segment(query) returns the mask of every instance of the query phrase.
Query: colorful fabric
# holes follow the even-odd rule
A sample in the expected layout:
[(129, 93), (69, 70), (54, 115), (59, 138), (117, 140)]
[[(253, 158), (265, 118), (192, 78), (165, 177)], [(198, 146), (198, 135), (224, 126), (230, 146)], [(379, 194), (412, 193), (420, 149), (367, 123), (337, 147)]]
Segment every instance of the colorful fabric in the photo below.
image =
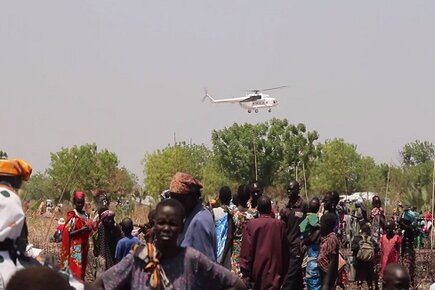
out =
[(209, 210), (204, 207), (199, 201), (193, 210), (185, 220), (183, 232), (178, 237), (178, 245), (184, 247), (191, 247), (201, 252), (213, 261), (217, 260), (216, 254), (217, 252), (217, 242), (215, 226), (212, 215)]
[(318, 264), (317, 259), (319, 255), (320, 250), (319, 245), (319, 243), (311, 243), (308, 248), (307, 254), (308, 260), (306, 270), (306, 281), (307, 289), (310, 290), (320, 290), (321, 288), (321, 284), (320, 273)]
[(80, 214), (76, 210), (68, 212), (64, 229), (62, 236), (61, 258), (60, 263), (62, 270), (73, 275), (77, 278), (84, 280), (87, 263), (88, 251), (89, 247), (88, 243), (90, 232), (88, 231), (83, 231), (73, 237), (69, 236), (71, 232), (81, 229), (87, 225), (89, 217), (86, 213)]
[(339, 247), (339, 241), (335, 233), (334, 232), (330, 233), (325, 237), (321, 237), (320, 250), (319, 255), (317, 260), (319, 268), (324, 272), (328, 272), (328, 269), (330, 261), (329, 255), (332, 254), (336, 254), (338, 257)]
[[(93, 236), (94, 246), (94, 254), (97, 259), (97, 267), (95, 276), (98, 277), (106, 270), (113, 266), (115, 263), (115, 255), (116, 247), (118, 242), (121, 238), (121, 231), (118, 225), (116, 224), (111, 228), (101, 223), (98, 228), (97, 233)], [(107, 218), (108, 216), (104, 217)]]
[(240, 255), (239, 259), (241, 271), (244, 277), (248, 277), (255, 285), (255, 289), (279, 289), (283, 280), (284, 275), (286, 271), (285, 265), (288, 259), (288, 247), (286, 241), (286, 233), (285, 226), (281, 220), (274, 219), (269, 215), (260, 215), (259, 218), (249, 220), (243, 232), (243, 236)]
[(304, 237), (308, 237), (312, 234), (313, 230), (314, 229), (319, 226), (319, 218), (317, 214), (315, 213), (311, 213), (309, 212), (304, 220), (299, 224), (299, 228), (301, 233)]
[[(216, 289), (227, 289), (234, 285), (237, 278), (230, 271), (219, 265), (209, 260), (206, 256), (194, 249), (190, 248), (181, 248), (179, 253), (174, 257), (170, 259), (160, 259), (159, 263), (173, 289), (193, 290), (200, 289), (208, 289), (212, 290)], [(136, 256), (131, 252), (121, 261), (103, 274), (102, 278), (105, 290), (120, 289), (127, 289), (144, 290), (153, 289), (151, 284), (152, 267), (145, 270), (147, 263), (137, 255)]]
[(7, 176), (21, 176), (24, 181), (28, 181), (32, 172), (32, 168), (26, 161), (19, 159), (10, 159), (8, 160), (0, 160), (0, 175)]
[(191, 191), (192, 186), (195, 186), (199, 188), (202, 188), (203, 186), (201, 182), (190, 175), (185, 173), (179, 172), (177, 172), (174, 176), (170, 184), (170, 186), (169, 191), (173, 193), (184, 194), (189, 194)]
[(391, 263), (398, 263), (399, 261), (399, 254), (400, 250), (401, 238), (400, 236), (396, 234), (390, 239), (387, 238), (387, 235), (382, 235), (381, 238), (381, 244), (380, 242), (381, 250), (381, 265), (380, 276), (383, 277), (383, 274), (387, 265)]
[(226, 212), (221, 218), (215, 221), (216, 230), (217, 242), (217, 256), (219, 259), (223, 253), (223, 252), (226, 242), (228, 234), (228, 213)]
[(233, 220), (235, 228), (233, 243), (233, 250), (231, 258), (231, 271), (240, 277), (242, 276), (240, 271), (239, 262), (241, 248), (243, 232), (244, 229), (249, 220), (254, 219), (257, 212), (255, 210), (251, 209), (240, 210), (239, 208), (235, 208), (233, 215)]
[(372, 209), (371, 214), (371, 219), (372, 223), (371, 224), (372, 228), (371, 229), (372, 233), (372, 237), (376, 243), (380, 243), (380, 239), (382, 234), (381, 222), (381, 218), (385, 219), (385, 216), (383, 208), (376, 208), (376, 207)]

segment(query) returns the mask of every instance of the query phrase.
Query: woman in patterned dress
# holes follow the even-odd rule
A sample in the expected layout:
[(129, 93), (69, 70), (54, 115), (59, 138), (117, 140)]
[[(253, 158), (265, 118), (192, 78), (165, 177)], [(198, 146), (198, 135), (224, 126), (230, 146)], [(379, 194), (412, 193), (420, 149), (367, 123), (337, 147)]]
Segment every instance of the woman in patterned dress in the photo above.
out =
[(85, 200), (85, 196), (83, 192), (75, 192), (74, 194), (73, 201), (76, 208), (72, 211), (68, 212), (62, 237), (61, 260), (61, 269), (66, 272), (72, 274), (77, 278), (84, 280), (86, 271), (89, 243), (89, 237), (93, 227), (92, 219), (90, 219), (88, 214), (84, 210)]
[(241, 277), (241, 274), (239, 265), (239, 261), (242, 239), (243, 230), (248, 221), (256, 216), (256, 210), (252, 209), (248, 207), (248, 202), (250, 198), (250, 191), (248, 186), (239, 187), (238, 193), (238, 197), (239, 207), (235, 208), (232, 214), (233, 215), (234, 227), (235, 228), (233, 242), (233, 250), (231, 258), (231, 271)]

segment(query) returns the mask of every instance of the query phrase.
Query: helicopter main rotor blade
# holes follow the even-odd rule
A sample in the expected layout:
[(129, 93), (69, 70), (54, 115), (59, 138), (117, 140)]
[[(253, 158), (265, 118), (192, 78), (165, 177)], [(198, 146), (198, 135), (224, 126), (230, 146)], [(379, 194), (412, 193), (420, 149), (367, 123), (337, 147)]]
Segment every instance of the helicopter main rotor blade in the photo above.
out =
[(272, 90), (284, 88), (289, 86), (286, 85), (284, 86), (282, 86), (270, 88), (259, 90), (262, 91), (267, 91)]
[(258, 90), (246, 90), (249, 92), (258, 93), (260, 92), (272, 90), (284, 88), (289, 86), (286, 85), (284, 86), (282, 86), (270, 88)]

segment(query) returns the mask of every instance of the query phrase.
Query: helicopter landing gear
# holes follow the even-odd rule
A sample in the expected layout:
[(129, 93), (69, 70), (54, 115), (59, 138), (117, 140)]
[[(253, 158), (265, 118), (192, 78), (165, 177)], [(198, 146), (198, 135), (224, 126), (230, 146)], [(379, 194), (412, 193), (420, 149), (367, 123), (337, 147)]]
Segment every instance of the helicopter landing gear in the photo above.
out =
[(251, 110), (248, 110), (248, 113), (251, 113)]
[(268, 109), (269, 114), (272, 110), (270, 109)]
[(255, 109), (255, 113), (258, 113), (258, 109)]

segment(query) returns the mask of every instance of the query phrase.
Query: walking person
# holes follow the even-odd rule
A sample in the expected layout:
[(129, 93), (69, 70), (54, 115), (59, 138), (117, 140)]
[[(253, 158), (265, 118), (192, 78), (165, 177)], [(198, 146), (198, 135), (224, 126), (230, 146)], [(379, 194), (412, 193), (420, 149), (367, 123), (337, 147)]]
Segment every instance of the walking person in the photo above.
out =
[(257, 201), (257, 209), (259, 213), (259, 218), (249, 220), (243, 232), (243, 234), (240, 257), (240, 269), (246, 285), (251, 285), (251, 288), (256, 290), (279, 289), (283, 280), (283, 276), (286, 272), (287, 257), (288, 251), (285, 226), (281, 220), (274, 219), (272, 216), (272, 207), (271, 200), (266, 196), (260, 196)]
[(400, 228), (404, 231), (403, 234), (401, 248), (401, 263), (408, 271), (412, 288), (415, 284), (415, 263), (416, 255), (414, 246), (415, 236), (416, 227), (415, 214), (410, 208), (406, 208), (402, 213), (399, 220), (399, 224)]
[(380, 277), (382, 278), (385, 270), (388, 264), (393, 263), (398, 263), (399, 261), (400, 254), (401, 236), (395, 233), (396, 226), (394, 221), (386, 221), (386, 233), (381, 236), (381, 241), (380, 245), (381, 251), (381, 262)]
[[(385, 228), (386, 221), (385, 220), (385, 214), (382, 205), (381, 200), (379, 196), (373, 196), (372, 201), (372, 209), (370, 217), (371, 227), (372, 225), (372, 238), (379, 246), (380, 244), (381, 235), (382, 235)], [(375, 290), (379, 290), (379, 279), (381, 268), (381, 263), (380, 252), (377, 252), (375, 256), (374, 263), (374, 280)]]
[(362, 289), (362, 284), (366, 281), (368, 289), (371, 290), (373, 289), (374, 274), (375, 276), (374, 268), (375, 254), (379, 252), (379, 246), (371, 236), (371, 227), (367, 224), (361, 225), (361, 234), (354, 237), (351, 245), (351, 249), (356, 262), (354, 264), (356, 272), (356, 277), (357, 285), (358, 289)]

